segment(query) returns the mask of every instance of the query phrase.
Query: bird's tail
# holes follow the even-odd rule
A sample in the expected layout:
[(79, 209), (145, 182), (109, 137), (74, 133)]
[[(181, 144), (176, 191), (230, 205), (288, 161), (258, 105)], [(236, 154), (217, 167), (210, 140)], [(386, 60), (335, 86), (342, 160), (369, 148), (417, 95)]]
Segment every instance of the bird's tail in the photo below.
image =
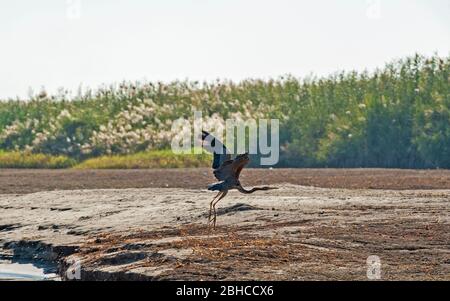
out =
[(221, 191), (224, 186), (224, 182), (219, 182), (221, 183), (217, 183), (208, 185), (208, 190), (215, 191)]

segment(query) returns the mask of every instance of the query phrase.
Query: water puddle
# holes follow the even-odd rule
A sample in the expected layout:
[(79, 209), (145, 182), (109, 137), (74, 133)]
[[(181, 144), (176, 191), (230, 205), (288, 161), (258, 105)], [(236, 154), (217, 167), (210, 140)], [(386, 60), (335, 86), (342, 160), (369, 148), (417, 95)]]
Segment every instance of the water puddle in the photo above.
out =
[(36, 264), (23, 262), (16, 262), (0, 261), (0, 280), (21, 281), (39, 281), (48, 280), (57, 281), (61, 279), (56, 273), (56, 269), (52, 266), (48, 266), (40, 264)]

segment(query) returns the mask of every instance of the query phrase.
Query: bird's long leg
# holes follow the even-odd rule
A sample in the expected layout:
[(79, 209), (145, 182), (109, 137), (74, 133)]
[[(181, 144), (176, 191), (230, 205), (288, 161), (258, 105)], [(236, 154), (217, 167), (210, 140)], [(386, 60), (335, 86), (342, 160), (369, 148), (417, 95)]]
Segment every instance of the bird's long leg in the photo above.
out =
[(211, 220), (212, 210), (214, 201), (222, 194), (221, 190), (213, 199), (210, 203), (210, 209), (208, 219), (208, 224)]
[(216, 206), (217, 203), (227, 195), (228, 191), (227, 189), (226, 191), (224, 191), (222, 195), (212, 204), (214, 213), (213, 222), (213, 226), (214, 230), (216, 226), (216, 219), (217, 215), (215, 206)]
[(213, 205), (214, 201), (224, 192), (220, 191), (213, 199), (210, 204), (210, 207), (208, 219), (208, 225), (211, 221), (211, 218)]

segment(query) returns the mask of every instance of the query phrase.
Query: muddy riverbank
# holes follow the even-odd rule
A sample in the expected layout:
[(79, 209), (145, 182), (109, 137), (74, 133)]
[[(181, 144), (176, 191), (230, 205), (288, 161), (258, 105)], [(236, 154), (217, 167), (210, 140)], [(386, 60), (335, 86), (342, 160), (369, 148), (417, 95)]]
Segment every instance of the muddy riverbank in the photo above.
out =
[(58, 263), (60, 276), (73, 275), (79, 267), (81, 280), (180, 280), (367, 280), (367, 258), (373, 254), (381, 258), (381, 279), (396, 280), (450, 280), (450, 190), (356, 190), (307, 187), (289, 184), (279, 184), (280, 189), (246, 196), (233, 191), (219, 204), (218, 229), (212, 232), (206, 227), (207, 210), (212, 194), (203, 189), (153, 188), (131, 189), (106, 189), (47, 191), (22, 195), (16, 194), (0, 195), (0, 243), (3, 254), (9, 253), (14, 258), (54, 261)]
[[(62, 190), (97, 189), (150, 188), (173, 188), (204, 189), (208, 183), (215, 182), (211, 168), (188, 168), (186, 169), (153, 169), (131, 170), (80, 170), (68, 169), (56, 170), (34, 169), (0, 169), (0, 194), (24, 194), (43, 191)], [(260, 185), (282, 183), (287, 183), (295, 185), (329, 188), (368, 189), (390, 189), (394, 190), (415, 189), (450, 189), (450, 170), (410, 170), (388, 169), (257, 169), (247, 168), (242, 172), (241, 181), (247, 185)]]

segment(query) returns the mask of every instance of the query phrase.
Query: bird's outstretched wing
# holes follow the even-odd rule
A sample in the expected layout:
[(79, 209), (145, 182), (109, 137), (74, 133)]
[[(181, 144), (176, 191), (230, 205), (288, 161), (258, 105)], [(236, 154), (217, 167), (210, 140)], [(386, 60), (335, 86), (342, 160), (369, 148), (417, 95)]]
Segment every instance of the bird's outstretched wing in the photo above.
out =
[(218, 168), (213, 171), (214, 176), (220, 181), (225, 181), (227, 178), (234, 177), (235, 173), (235, 172), (233, 168), (233, 162), (232, 160), (228, 160), (228, 161), (223, 162)]
[(238, 155), (234, 160), (230, 160), (226, 161), (218, 168), (214, 170), (214, 174), (217, 179), (222, 181), (231, 178), (238, 180), (241, 172), (242, 170), (250, 161), (248, 154), (244, 154), (242, 155)]
[(248, 164), (250, 160), (249, 161), (248, 156), (246, 160), (237, 160), (233, 161), (232, 166), (233, 171), (236, 178), (237, 179), (238, 179), (243, 168)]
[(203, 147), (208, 151), (214, 154), (212, 167), (213, 169), (217, 169), (225, 162), (229, 161), (231, 158), (231, 154), (229, 154), (228, 150), (222, 142), (207, 132), (206, 131), (202, 131), (202, 138), (203, 142), (208, 141), (210, 145), (204, 145), (203, 143)]

